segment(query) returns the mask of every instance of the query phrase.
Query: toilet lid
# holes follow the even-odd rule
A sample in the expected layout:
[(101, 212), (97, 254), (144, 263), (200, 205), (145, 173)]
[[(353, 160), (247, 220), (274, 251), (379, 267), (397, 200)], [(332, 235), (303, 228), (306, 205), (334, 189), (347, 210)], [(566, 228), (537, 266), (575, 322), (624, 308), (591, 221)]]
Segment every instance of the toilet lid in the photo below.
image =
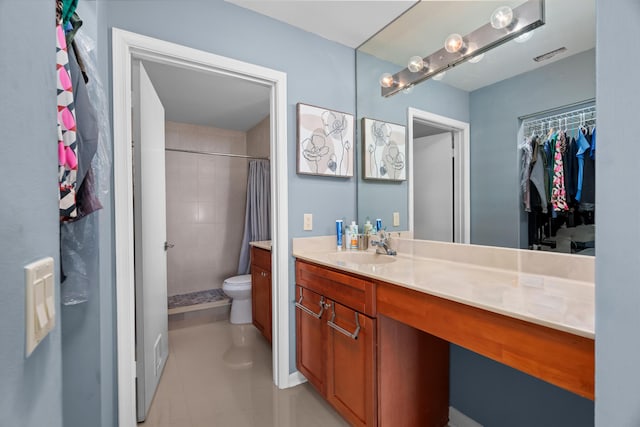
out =
[(231, 277), (225, 280), (224, 283), (231, 285), (243, 285), (250, 284), (251, 282), (251, 276), (252, 275), (249, 274), (245, 275), (240, 275)]

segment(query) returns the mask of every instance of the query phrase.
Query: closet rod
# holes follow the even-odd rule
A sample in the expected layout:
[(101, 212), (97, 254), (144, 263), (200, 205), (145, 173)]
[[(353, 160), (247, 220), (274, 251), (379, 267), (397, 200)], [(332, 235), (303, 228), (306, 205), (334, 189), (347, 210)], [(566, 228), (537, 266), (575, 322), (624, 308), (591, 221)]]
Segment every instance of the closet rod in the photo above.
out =
[(544, 116), (533, 119), (524, 120), (523, 124), (526, 126), (528, 125), (548, 122), (552, 122), (560, 120), (571, 120), (582, 119), (591, 121), (595, 120), (596, 116), (596, 106), (591, 106), (587, 107), (569, 111), (562, 112), (557, 114)]
[(179, 149), (173, 148), (165, 148), (165, 151), (180, 152), (184, 153), (199, 154), (210, 155), (215, 156), (232, 157), (249, 159), (262, 160), (270, 160), (266, 157), (258, 157), (246, 155), (238, 154), (226, 153), (210, 152), (194, 150)]
[(595, 98), (591, 98), (586, 100), (577, 102), (570, 104), (565, 105), (561, 107), (557, 107), (538, 112), (518, 117), (521, 120), (526, 121), (532, 119), (540, 118), (543, 116), (560, 114), (569, 110), (575, 109), (578, 107), (591, 108), (591, 107), (595, 108)]

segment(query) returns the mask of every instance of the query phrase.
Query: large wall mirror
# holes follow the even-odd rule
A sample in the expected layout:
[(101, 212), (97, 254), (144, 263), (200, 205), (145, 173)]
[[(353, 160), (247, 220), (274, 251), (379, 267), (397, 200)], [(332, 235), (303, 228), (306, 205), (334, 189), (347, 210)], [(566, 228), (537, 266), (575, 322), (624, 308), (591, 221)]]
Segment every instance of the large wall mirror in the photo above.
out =
[[(518, 144), (535, 133), (547, 137), (551, 128), (567, 131), (568, 141), (579, 134), (581, 124), (590, 131), (595, 123), (595, 0), (545, 0), (545, 24), (531, 32), (531, 38), (524, 42), (513, 40), (488, 51), (480, 61), (462, 63), (447, 71), (439, 80), (429, 79), (404, 92), (386, 98), (381, 96), (380, 77), (384, 72), (393, 74), (406, 67), (410, 57), (428, 55), (440, 49), (450, 33), (467, 34), (487, 22), (497, 6), (517, 7), (522, 1), (421, 1), (357, 49), (358, 183), (358, 222), (381, 218), (388, 231), (412, 231), (417, 238), (519, 248), (533, 247), (537, 249), (593, 254), (594, 231), (593, 219), (577, 218), (578, 224), (563, 212), (535, 219), (524, 208), (521, 187), (521, 151)], [(363, 157), (375, 149), (375, 142), (363, 142), (363, 117), (372, 122), (406, 126), (406, 149), (398, 160), (397, 152), (382, 171), (386, 172), (389, 164), (406, 168), (406, 180), (364, 178)], [(553, 234), (553, 245), (546, 241), (546, 233)], [(394, 212), (399, 213), (399, 225), (394, 226)], [(559, 49), (540, 60), (534, 59)], [(571, 248), (570, 242), (583, 245)], [(532, 125), (523, 131), (523, 123)]]

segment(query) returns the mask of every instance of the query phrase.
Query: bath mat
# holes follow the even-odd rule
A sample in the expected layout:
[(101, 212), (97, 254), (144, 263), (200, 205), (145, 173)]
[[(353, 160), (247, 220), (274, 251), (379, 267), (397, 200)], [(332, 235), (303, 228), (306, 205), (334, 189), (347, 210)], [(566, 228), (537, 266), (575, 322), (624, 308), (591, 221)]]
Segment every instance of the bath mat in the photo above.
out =
[(171, 296), (168, 297), (168, 307), (169, 309), (202, 304), (226, 300), (229, 298), (224, 294), (222, 289), (211, 289), (209, 290), (199, 291), (190, 293)]

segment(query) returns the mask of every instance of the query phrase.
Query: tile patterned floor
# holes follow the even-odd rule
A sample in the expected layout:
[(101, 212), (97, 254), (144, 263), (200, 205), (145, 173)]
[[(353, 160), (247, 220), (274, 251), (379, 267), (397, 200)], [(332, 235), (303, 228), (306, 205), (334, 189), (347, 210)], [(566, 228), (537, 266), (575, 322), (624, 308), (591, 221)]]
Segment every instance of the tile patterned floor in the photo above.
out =
[(271, 347), (252, 325), (232, 325), (225, 321), (193, 324), (179, 317), (175, 320), (170, 319), (169, 343), (170, 354), (147, 420), (138, 427), (340, 427), (349, 425), (307, 384), (284, 390), (277, 389), (272, 383)]

